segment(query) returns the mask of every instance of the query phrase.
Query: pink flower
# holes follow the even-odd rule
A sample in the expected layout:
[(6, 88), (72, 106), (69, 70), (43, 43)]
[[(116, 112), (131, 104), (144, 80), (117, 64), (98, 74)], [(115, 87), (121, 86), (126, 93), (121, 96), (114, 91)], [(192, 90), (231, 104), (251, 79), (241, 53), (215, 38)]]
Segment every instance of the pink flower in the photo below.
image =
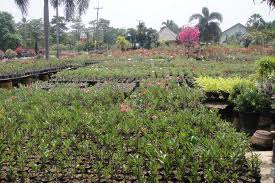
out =
[(184, 26), (178, 36), (180, 42), (185, 45), (192, 46), (196, 45), (199, 41), (199, 38), (200, 32), (198, 27), (190, 27), (186, 26), (185, 28)]

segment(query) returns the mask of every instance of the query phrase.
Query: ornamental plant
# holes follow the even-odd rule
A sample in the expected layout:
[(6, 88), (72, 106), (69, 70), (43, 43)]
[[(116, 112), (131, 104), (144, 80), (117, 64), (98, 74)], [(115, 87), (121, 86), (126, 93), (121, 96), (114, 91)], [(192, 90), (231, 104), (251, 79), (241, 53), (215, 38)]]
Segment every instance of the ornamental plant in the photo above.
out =
[(127, 50), (126, 49), (130, 44), (130, 42), (123, 36), (118, 36), (116, 40), (116, 45), (123, 51)]
[(198, 44), (199, 40), (199, 38), (200, 32), (198, 27), (193, 27), (185, 26), (185, 28), (184, 26), (178, 36), (179, 41), (183, 44), (188, 47), (193, 46), (197, 44)]
[(207, 77), (209, 76), (201, 77), (203, 76), (196, 78), (196, 81), (195, 81), (198, 87), (202, 88), (205, 92), (217, 92), (224, 91), (222, 92), (232, 93), (234, 86), (240, 84), (251, 85), (251, 86), (255, 85), (253, 82), (248, 79), (242, 79), (238, 77), (227, 78), (217, 77), (219, 78)]
[[(57, 87), (48, 91), (32, 88), (20, 88), (12, 90), (0, 90), (0, 154), (0, 179), (9, 182), (25, 182), (29, 180), (36, 182), (52, 182), (56, 181), (65, 182), (183, 182), (256, 182), (258, 166), (257, 159), (247, 159), (245, 155), (250, 149), (247, 139), (244, 134), (236, 132), (232, 126), (219, 118), (216, 112), (208, 110), (199, 105), (199, 91), (164, 81), (154, 86), (142, 88), (133, 94), (133, 98), (124, 99), (124, 93), (117, 88), (112, 86), (104, 88), (85, 91), (75, 87)], [(120, 110), (127, 105), (128, 110)]]
[(264, 112), (268, 111), (271, 107), (271, 102), (269, 97), (257, 89), (255, 85), (252, 85), (248, 83), (239, 83), (234, 86), (234, 87), (229, 99), (235, 105), (236, 109), (240, 111), (241, 112)]
[(18, 47), (14, 50), (19, 56), (23, 51), (23, 48), (20, 46)]
[(5, 54), (6, 58), (11, 59), (16, 57), (17, 55), (18, 54), (14, 51), (10, 49), (6, 50)]

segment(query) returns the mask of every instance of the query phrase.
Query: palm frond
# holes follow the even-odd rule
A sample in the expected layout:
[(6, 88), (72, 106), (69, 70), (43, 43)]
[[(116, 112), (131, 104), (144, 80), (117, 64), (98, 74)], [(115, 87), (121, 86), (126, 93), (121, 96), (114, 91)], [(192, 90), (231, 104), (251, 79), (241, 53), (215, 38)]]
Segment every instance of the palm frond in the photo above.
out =
[(56, 8), (61, 5), (62, 1), (60, 0), (50, 0), (51, 5), (55, 8)]
[(202, 13), (204, 17), (208, 18), (209, 16), (209, 9), (207, 7), (203, 7), (202, 9)]
[(29, 0), (15, 0), (15, 2), (20, 9), (22, 13), (23, 14), (27, 14), (28, 4), (29, 6)]
[(81, 15), (88, 9), (90, 0), (77, 0), (77, 3), (76, 3), (78, 7), (79, 16), (80, 15)]
[[(275, 0), (262, 0), (262, 2), (267, 2), (267, 4), (271, 7), (269, 8), (273, 8), (274, 10), (275, 6)], [(253, 0), (254, 2), (256, 1), (254, 0)]]
[(70, 20), (74, 17), (75, 13), (76, 3), (75, 5), (75, 0), (63, 0), (63, 4), (65, 5), (64, 12), (65, 10), (65, 16), (66, 20)]
[(222, 14), (221, 14), (217, 12), (212, 12), (209, 16), (208, 20), (211, 21), (218, 20), (219, 22), (223, 22), (223, 18)]
[(200, 19), (199, 20), (203, 18), (204, 17), (200, 14), (194, 14), (190, 17), (189, 22), (190, 22), (194, 20)]

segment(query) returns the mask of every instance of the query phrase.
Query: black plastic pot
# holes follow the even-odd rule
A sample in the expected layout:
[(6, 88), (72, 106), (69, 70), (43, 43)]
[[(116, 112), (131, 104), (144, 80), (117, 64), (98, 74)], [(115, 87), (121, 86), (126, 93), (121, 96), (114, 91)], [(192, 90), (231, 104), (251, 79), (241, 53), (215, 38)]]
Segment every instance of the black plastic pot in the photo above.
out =
[(259, 117), (259, 113), (257, 113), (251, 112), (253, 113), (247, 112), (239, 112), (239, 117), (240, 121), (241, 131), (246, 133), (250, 135), (251, 137), (254, 134), (257, 129), (258, 125)]
[(229, 96), (230, 94), (226, 92), (222, 91), (220, 93), (223, 99), (223, 100), (228, 101)]

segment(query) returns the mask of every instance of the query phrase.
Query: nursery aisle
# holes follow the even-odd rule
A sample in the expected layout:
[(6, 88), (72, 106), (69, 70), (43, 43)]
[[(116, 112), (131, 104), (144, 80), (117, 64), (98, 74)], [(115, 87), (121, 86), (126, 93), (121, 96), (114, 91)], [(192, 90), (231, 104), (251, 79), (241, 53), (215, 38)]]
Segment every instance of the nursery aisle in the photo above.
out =
[(259, 154), (259, 158), (261, 161), (262, 162), (260, 167), (261, 169), (261, 173), (262, 177), (261, 179), (261, 183), (275, 183), (275, 164), (273, 163), (272, 162), (272, 151), (254, 151), (253, 153)]

